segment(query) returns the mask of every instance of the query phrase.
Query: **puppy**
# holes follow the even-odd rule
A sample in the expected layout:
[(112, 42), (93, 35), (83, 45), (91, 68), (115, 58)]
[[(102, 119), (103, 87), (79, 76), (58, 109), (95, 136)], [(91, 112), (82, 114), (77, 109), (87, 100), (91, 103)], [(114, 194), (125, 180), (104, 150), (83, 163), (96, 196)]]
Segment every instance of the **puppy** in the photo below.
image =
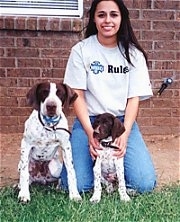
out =
[(125, 130), (124, 126), (118, 118), (109, 113), (104, 113), (97, 116), (93, 124), (94, 134), (93, 133), (94, 138), (98, 140), (102, 149), (103, 150), (96, 150), (99, 155), (97, 158), (93, 169), (94, 173), (94, 191), (93, 195), (90, 200), (93, 203), (98, 203), (101, 198), (102, 187), (101, 186), (101, 182), (107, 186), (107, 192), (109, 193), (113, 192), (116, 183), (118, 180), (118, 190), (120, 195), (120, 199), (124, 201), (129, 201), (130, 199), (126, 192), (125, 182), (124, 177), (124, 171), (123, 158), (118, 158), (113, 155), (115, 149), (118, 149), (113, 142), (114, 142), (115, 138), (120, 136)]
[(73, 103), (77, 98), (77, 94), (67, 85), (60, 83), (41, 82), (35, 85), (30, 89), (27, 95), (28, 104), (32, 106), (34, 109), (25, 123), (25, 127), (23, 137), (21, 143), (21, 158), (18, 166), (20, 174), (19, 189), (20, 189), (18, 197), (24, 203), (30, 201), (30, 195), (29, 186), (32, 182), (36, 182), (44, 184), (56, 181), (59, 179), (61, 173), (63, 161), (67, 169), (69, 190), (69, 198), (78, 201), (82, 199), (78, 192), (75, 173), (73, 165), (71, 146), (69, 139), (70, 135), (67, 119), (63, 111), (68, 109), (69, 105)]

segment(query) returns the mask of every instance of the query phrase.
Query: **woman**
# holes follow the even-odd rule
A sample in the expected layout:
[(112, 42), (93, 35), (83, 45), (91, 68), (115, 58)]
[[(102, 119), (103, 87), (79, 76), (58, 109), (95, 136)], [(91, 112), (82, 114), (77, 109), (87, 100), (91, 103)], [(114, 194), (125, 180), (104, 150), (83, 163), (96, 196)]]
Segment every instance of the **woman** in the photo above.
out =
[[(92, 123), (96, 115), (106, 112), (112, 113), (120, 119), (124, 123), (126, 130), (115, 142), (120, 149), (113, 154), (119, 157), (124, 157), (126, 187), (134, 190), (140, 193), (152, 191), (156, 182), (156, 178), (153, 164), (148, 151), (138, 127), (136, 120), (140, 100), (147, 99), (152, 96), (152, 92), (147, 67), (147, 58), (145, 53), (139, 44), (133, 32), (129, 18), (129, 13), (122, 0), (94, 0), (90, 9), (90, 15), (85, 34), (85, 39), (76, 44), (72, 49), (67, 65), (64, 80), (64, 82), (74, 89), (78, 95), (78, 97), (74, 104), (75, 113), (77, 117), (73, 125), (71, 141), (74, 163), (79, 191), (84, 192), (93, 188), (93, 161), (97, 155), (96, 151), (99, 147), (97, 143), (93, 138), (93, 132)], [(65, 169), (62, 173), (62, 186), (67, 187), (67, 181)]]

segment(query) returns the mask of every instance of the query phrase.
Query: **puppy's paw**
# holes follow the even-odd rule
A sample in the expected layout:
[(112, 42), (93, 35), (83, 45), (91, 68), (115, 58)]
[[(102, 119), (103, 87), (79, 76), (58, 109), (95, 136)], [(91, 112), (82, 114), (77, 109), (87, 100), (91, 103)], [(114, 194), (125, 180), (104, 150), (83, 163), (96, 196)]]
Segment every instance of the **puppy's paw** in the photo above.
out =
[(90, 198), (90, 202), (93, 204), (96, 204), (100, 202), (101, 198), (100, 196), (94, 195)]
[(79, 193), (73, 194), (75, 193), (71, 194), (73, 193), (69, 194), (70, 201), (71, 200), (72, 200), (76, 202), (81, 202), (82, 200), (82, 198)]
[(120, 199), (125, 202), (127, 202), (131, 201), (130, 197), (125, 193), (121, 194), (120, 195)]

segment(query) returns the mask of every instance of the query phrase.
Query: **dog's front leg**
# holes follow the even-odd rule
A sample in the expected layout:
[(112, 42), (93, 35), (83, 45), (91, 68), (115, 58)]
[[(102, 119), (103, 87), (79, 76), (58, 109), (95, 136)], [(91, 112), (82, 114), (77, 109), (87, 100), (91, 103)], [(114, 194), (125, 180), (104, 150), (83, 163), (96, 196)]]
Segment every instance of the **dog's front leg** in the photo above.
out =
[(93, 195), (90, 200), (91, 203), (98, 203), (100, 201), (101, 197), (102, 190), (101, 181), (101, 157), (97, 157), (93, 170), (94, 174), (94, 191)]
[(29, 183), (29, 158), (31, 147), (25, 140), (25, 138), (23, 138), (21, 142), (21, 158), (19, 164), (18, 163), (18, 168), (20, 172), (20, 178), (19, 185), (18, 185), (20, 189), (18, 197), (19, 200), (25, 203), (29, 201), (30, 201)]
[(63, 147), (63, 157), (64, 163), (66, 167), (67, 172), (68, 186), (69, 192), (69, 196), (71, 200), (79, 201), (83, 200), (82, 199), (78, 191), (77, 186), (77, 182), (74, 168), (73, 164), (73, 160), (72, 156), (71, 145), (69, 141), (68, 143), (68, 147), (67, 145), (64, 149)]
[(119, 186), (118, 189), (120, 195), (120, 199), (123, 201), (130, 201), (130, 198), (126, 192), (126, 188), (124, 176), (124, 169), (123, 158), (115, 158), (115, 164), (117, 176), (119, 185), (117, 186)]

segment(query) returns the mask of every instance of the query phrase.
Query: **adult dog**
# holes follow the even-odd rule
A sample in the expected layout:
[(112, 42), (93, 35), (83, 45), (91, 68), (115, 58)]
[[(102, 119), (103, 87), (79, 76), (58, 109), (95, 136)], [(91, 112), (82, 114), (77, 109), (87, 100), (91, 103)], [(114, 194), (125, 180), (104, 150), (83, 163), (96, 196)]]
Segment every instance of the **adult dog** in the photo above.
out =
[(120, 199), (124, 201), (129, 201), (130, 199), (126, 192), (125, 182), (124, 177), (124, 173), (123, 158), (118, 158), (113, 155), (115, 149), (118, 149), (113, 142), (114, 142), (115, 138), (119, 137), (125, 130), (124, 126), (118, 118), (109, 113), (104, 113), (97, 116), (93, 124), (94, 134), (93, 133), (94, 138), (98, 140), (102, 149), (98, 149), (96, 150), (99, 155), (97, 158), (93, 169), (94, 173), (94, 191), (93, 195), (90, 200), (93, 203), (98, 203), (100, 200), (102, 191), (101, 182), (107, 186), (107, 193), (113, 192), (116, 183), (118, 180), (118, 190), (120, 195)]
[[(18, 166), (20, 173), (19, 189), (20, 188), (18, 197), (22, 202), (26, 202), (30, 201), (30, 196), (29, 185), (33, 182), (37, 182), (45, 184), (49, 182), (57, 181), (60, 176), (63, 163), (63, 160), (67, 169), (69, 190), (69, 198), (78, 201), (82, 199), (78, 192), (77, 188), (75, 172), (74, 170), (72, 157), (71, 146), (69, 139), (70, 135), (67, 119), (63, 111), (68, 109), (69, 105), (74, 102), (78, 95), (67, 85), (60, 83), (41, 82), (35, 85), (30, 89), (27, 95), (28, 104), (33, 107), (33, 111), (25, 123), (25, 127), (23, 137), (21, 143), (21, 158)], [(60, 153), (62, 154), (62, 158), (60, 158)]]

